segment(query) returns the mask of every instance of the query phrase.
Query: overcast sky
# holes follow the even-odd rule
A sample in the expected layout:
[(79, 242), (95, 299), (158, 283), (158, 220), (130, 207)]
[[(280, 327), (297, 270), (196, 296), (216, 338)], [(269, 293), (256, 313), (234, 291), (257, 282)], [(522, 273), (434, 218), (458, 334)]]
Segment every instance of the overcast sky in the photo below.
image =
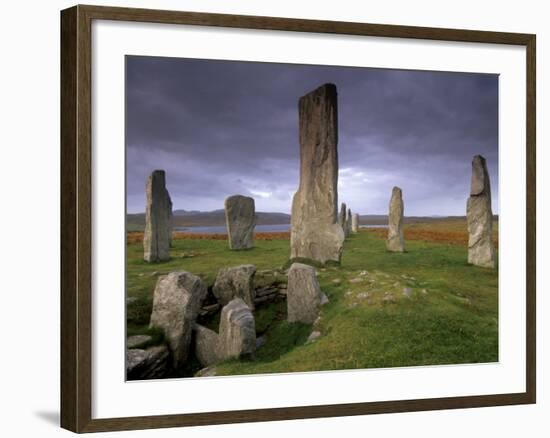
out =
[(145, 203), (144, 189), (147, 176), (153, 169), (164, 169), (174, 209), (206, 211), (223, 208), (223, 201), (228, 195), (239, 194), (255, 197), (256, 211), (290, 212), (291, 198), (297, 189), (299, 177), (298, 98), (324, 83), (331, 82), (337, 86), (339, 118), (339, 202), (343, 201), (359, 214), (386, 214), (392, 187), (396, 185), (402, 188), (406, 215), (464, 215), (469, 190), (472, 155), (480, 154), (487, 158), (491, 180), (494, 212), (498, 214), (498, 76), (491, 75), (262, 63), (128, 56), (127, 61), (127, 110), (126, 131), (127, 153), (127, 212), (143, 212)]

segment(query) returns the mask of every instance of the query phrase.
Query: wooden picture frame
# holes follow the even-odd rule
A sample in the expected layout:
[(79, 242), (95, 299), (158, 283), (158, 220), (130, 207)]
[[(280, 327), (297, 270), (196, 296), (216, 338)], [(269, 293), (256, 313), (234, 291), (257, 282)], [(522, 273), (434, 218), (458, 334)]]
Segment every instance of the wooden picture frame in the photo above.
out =
[[(76, 6), (61, 12), (61, 426), (75, 432), (90, 432), (265, 421), (358, 415), (536, 403), (536, 246), (536, 177), (535, 136), (536, 80), (535, 75), (536, 35), (526, 34), (448, 29), (281, 18), (88, 6)], [(92, 419), (92, 298), (91, 279), (92, 216), (91, 212), (92, 194), (91, 118), (92, 104), (91, 78), (92, 64), (92, 20), (106, 20), (303, 32), (498, 44), (524, 46), (526, 50), (526, 139), (527, 167), (526, 304), (526, 392), (517, 393), (358, 403), (186, 414)]]

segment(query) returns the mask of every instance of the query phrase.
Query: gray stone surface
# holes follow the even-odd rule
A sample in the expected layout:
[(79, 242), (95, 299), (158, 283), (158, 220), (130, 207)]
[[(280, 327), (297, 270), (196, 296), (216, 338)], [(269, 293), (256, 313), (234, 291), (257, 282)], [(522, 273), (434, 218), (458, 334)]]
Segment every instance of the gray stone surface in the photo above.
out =
[(287, 305), (287, 316), (289, 322), (300, 322), (308, 324), (313, 324), (319, 315), (321, 305), (325, 298), (320, 288), (315, 269), (311, 266), (299, 263), (293, 263), (288, 272)]
[(173, 272), (158, 279), (153, 298), (153, 308), (150, 321), (150, 327), (156, 327), (162, 329), (172, 354), (174, 368), (178, 368), (186, 362), (190, 346), (193, 327), (203, 300), (207, 294), (207, 288), (204, 282), (198, 277), (190, 273), (183, 271), (181, 272)]
[(257, 268), (253, 265), (241, 265), (236, 267), (224, 268), (219, 270), (212, 290), (215, 297), (222, 306), (228, 304), (233, 298), (237, 297), (242, 298), (251, 309), (254, 309), (255, 290), (254, 285), (254, 279)]
[(129, 349), (135, 348), (152, 340), (152, 337), (148, 335), (135, 335), (127, 338), (126, 347)]
[(299, 106), (300, 166), (300, 181), (298, 190), (293, 197), (291, 219), (291, 259), (304, 258), (323, 263), (330, 261), (340, 262), (343, 247), (344, 233), (337, 220), (337, 200), (338, 162), (337, 143), (338, 139), (337, 92), (334, 84), (326, 84), (300, 98)]
[(225, 203), (226, 228), (227, 228), (229, 248), (233, 250), (238, 250), (252, 248), (254, 245), (254, 229), (256, 224), (255, 203), (253, 198), (240, 195), (236, 195), (226, 198)]
[(172, 204), (165, 182), (165, 174), (164, 170), (154, 170), (147, 180), (146, 187), (146, 199), (145, 226), (143, 243), (144, 247), (144, 260), (148, 262), (157, 262), (169, 260), (172, 228), (171, 224), (172, 218)]
[(489, 175), (485, 158), (477, 154), (473, 159), (472, 164), (472, 172), (470, 196), (467, 203), (467, 220), (469, 237), (468, 252), (468, 263), (483, 267), (494, 268), (496, 264), (496, 254), (492, 238), (492, 225), (493, 217), (491, 203), (491, 193)]
[(223, 308), (220, 316), (219, 337), (219, 355), (225, 359), (230, 358), (249, 357), (254, 354), (256, 347), (256, 341), (255, 320), (251, 310), (241, 298), (235, 298)]
[(171, 369), (169, 361), (169, 351), (166, 345), (161, 345), (143, 349), (130, 349), (126, 350), (126, 376), (128, 380), (136, 380), (162, 378), (167, 376)]
[(346, 216), (345, 231), (345, 236), (348, 237), (351, 235), (352, 229), (352, 214), (351, 209), (348, 209), (347, 212)]
[(392, 194), (389, 206), (388, 231), (388, 237), (386, 243), (387, 250), (394, 252), (404, 252), (405, 248), (404, 243), (403, 218), (404, 218), (404, 205), (402, 197), (402, 190), (398, 187), (393, 187)]
[(352, 216), (352, 232), (354, 233), (358, 233), (359, 229), (359, 215), (356, 213), (355, 212)]
[(346, 203), (342, 202), (340, 207), (340, 211), (338, 215), (338, 222), (339, 224), (342, 228), (344, 232), (345, 233), (347, 208)]
[(217, 333), (199, 324), (195, 324), (194, 328), (195, 332), (195, 353), (196, 357), (203, 367), (207, 367), (219, 363), (221, 359), (219, 352), (219, 337)]

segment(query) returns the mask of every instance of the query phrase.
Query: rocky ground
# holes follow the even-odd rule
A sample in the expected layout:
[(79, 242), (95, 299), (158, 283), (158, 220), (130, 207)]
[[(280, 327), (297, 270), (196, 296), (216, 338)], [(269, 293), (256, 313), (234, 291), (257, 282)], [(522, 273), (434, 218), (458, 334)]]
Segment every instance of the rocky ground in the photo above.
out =
[(241, 374), (480, 362), (498, 361), (498, 271), (470, 266), (466, 263), (467, 247), (456, 236), (464, 231), (465, 224), (415, 225), (405, 231), (405, 238), (412, 232), (424, 238), (406, 241), (406, 252), (393, 254), (386, 251), (383, 231), (363, 230), (347, 239), (341, 266), (317, 267), (318, 281), (329, 302), (322, 306), (320, 316), (312, 324), (288, 323), (286, 319), (286, 278), (289, 243), (284, 235), (268, 240), (256, 239), (256, 248), (243, 251), (228, 251), (225, 241), (204, 239), (174, 239), (170, 262), (147, 264), (142, 261), (142, 247), (139, 241), (128, 244), (127, 295), (127, 331), (134, 349), (131, 360), (148, 360), (152, 371), (146, 378), (157, 378), (156, 372), (166, 360), (166, 349), (155, 347), (165, 345), (162, 333), (148, 328), (155, 286), (159, 277), (175, 270), (189, 271), (201, 278), (208, 287), (208, 295), (198, 314), (197, 322), (211, 330), (218, 330), (221, 307), (213, 295), (212, 288), (220, 268), (249, 264), (256, 266), (254, 311), (256, 335), (256, 354), (239, 360), (231, 359), (206, 369), (192, 356), (185, 367), (168, 376)]

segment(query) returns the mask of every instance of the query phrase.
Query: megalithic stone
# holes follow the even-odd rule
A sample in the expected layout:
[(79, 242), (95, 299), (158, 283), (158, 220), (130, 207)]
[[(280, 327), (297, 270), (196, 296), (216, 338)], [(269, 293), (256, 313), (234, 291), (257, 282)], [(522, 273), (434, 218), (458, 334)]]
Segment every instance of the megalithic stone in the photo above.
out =
[(336, 85), (326, 84), (300, 98), (299, 104), (300, 166), (300, 180), (299, 187), (293, 198), (291, 220), (291, 259), (304, 258), (323, 263), (330, 261), (340, 262), (343, 248), (344, 232), (337, 220), (338, 153), (337, 149), (338, 133), (337, 95)]
[(491, 192), (489, 175), (485, 158), (480, 155), (476, 155), (473, 159), (472, 164), (472, 171), (470, 196), (467, 203), (467, 221), (469, 237), (468, 250), (468, 263), (483, 267), (494, 268), (496, 264), (496, 255), (492, 238), (492, 225), (493, 217), (491, 203)]
[(404, 252), (404, 233), (403, 229), (404, 207), (402, 196), (402, 190), (398, 187), (393, 187), (392, 194), (389, 205), (388, 228), (388, 235), (386, 243), (387, 250), (393, 252)]
[(345, 236), (348, 237), (351, 235), (352, 227), (352, 214), (351, 209), (349, 209), (347, 210), (346, 221)]
[(225, 199), (225, 210), (226, 224), (228, 236), (229, 248), (233, 250), (238, 250), (252, 248), (254, 245), (254, 231), (256, 223), (255, 203), (253, 198), (240, 195), (234, 195)]
[(341, 203), (340, 212), (338, 216), (338, 222), (344, 231), (344, 235), (345, 233), (345, 225), (347, 209), (346, 203), (343, 202)]
[(165, 170), (154, 170), (147, 180), (146, 187), (146, 204), (145, 227), (143, 243), (144, 247), (144, 260), (148, 262), (157, 262), (169, 260), (172, 229), (172, 203), (166, 187)]
[(359, 215), (356, 213), (355, 212), (352, 216), (352, 232), (354, 233), (358, 233), (359, 225)]

